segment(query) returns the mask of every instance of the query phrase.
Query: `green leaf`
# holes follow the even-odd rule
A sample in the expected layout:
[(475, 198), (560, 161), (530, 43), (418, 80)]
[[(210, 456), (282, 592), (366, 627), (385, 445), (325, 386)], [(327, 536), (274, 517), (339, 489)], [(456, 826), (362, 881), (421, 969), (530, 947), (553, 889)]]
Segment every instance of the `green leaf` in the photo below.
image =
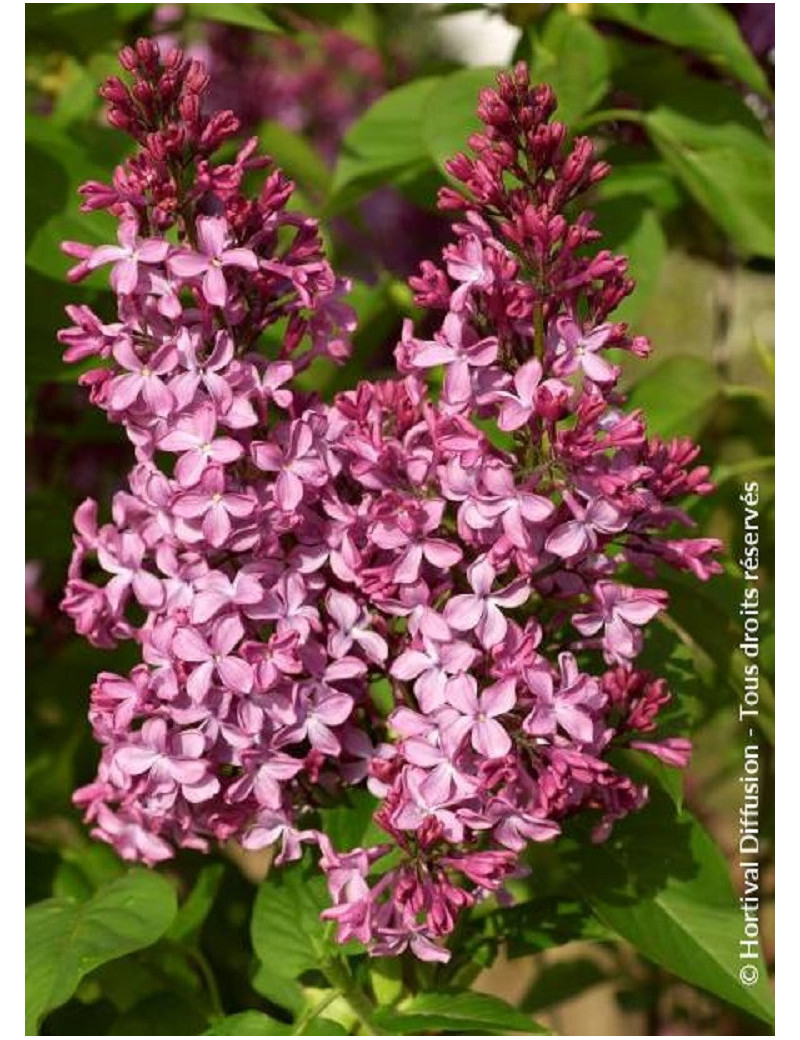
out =
[(330, 948), (326, 935), (326, 927), (319, 917), (320, 912), (330, 904), (324, 877), (317, 872), (311, 873), (303, 863), (294, 863), (271, 871), (259, 888), (255, 902), (251, 924), (251, 934), (254, 949), (264, 969), (281, 979), (295, 979), (306, 971), (318, 967)]
[(290, 1035), (291, 1027), (257, 1011), (246, 1011), (216, 1021), (203, 1035), (232, 1035), (236, 1036), (251, 1035)]
[(641, 408), (646, 416), (648, 432), (666, 438), (682, 435), (694, 437), (701, 431), (719, 397), (720, 389), (719, 378), (713, 365), (703, 358), (687, 355), (674, 355), (648, 369), (647, 374), (635, 383), (628, 397), (628, 408)]
[(116, 54), (112, 52), (93, 54), (84, 66), (73, 60), (68, 66), (70, 70), (67, 83), (54, 100), (52, 111), (49, 116), (49, 122), (62, 126), (75, 126), (88, 123), (99, 108), (98, 85), (108, 77), (119, 73), (119, 66)]
[(207, 1024), (208, 1018), (200, 1009), (197, 1002), (174, 992), (161, 992), (152, 995), (135, 1004), (116, 1019), (108, 1031), (108, 1035), (135, 1036), (139, 1035), (164, 1036), (177, 1036), (200, 1035)]
[(555, 91), (558, 102), (557, 118), (569, 126), (603, 98), (609, 87), (609, 58), (605, 41), (586, 19), (568, 13), (563, 7), (557, 7), (548, 19), (540, 40), (535, 37), (533, 30), (529, 30), (531, 45), (531, 79), (535, 82), (549, 83)]
[(170, 939), (180, 942), (196, 937), (202, 927), (218, 893), (225, 871), (225, 864), (215, 863), (202, 868), (189, 896), (179, 909), (176, 917), (167, 934)]
[(719, 112), (702, 111), (698, 105), (689, 113), (663, 106), (645, 115), (645, 122), (655, 145), (682, 181), (687, 190), (727, 233), (745, 255), (773, 257), (775, 225), (774, 206), (774, 149), (759, 130)]
[(414, 1034), (446, 1031), (460, 1035), (466, 1035), (478, 1031), (495, 1035), (506, 1035), (509, 1031), (525, 1033), (529, 1035), (551, 1035), (549, 1030), (535, 1022), (526, 1014), (516, 1009), (498, 997), (476, 992), (430, 992), (417, 995), (395, 1012), (381, 1008), (375, 1015), (377, 1024), (384, 1028), (404, 1034)]
[(475, 946), (490, 942), (504, 942), (508, 958), (513, 959), (578, 940), (600, 940), (608, 938), (608, 932), (599, 924), (587, 903), (574, 898), (565, 899), (559, 896), (546, 896), (504, 907), (473, 918), (470, 924), (470, 945)]
[(378, 800), (365, 789), (354, 789), (344, 792), (342, 803), (335, 807), (321, 811), (324, 832), (338, 851), (349, 850), (356, 847), (367, 847), (386, 839), (386, 834), (373, 820), (373, 814), (380, 804)]
[(457, 153), (465, 151), (468, 137), (481, 127), (477, 114), (478, 99), (481, 88), (495, 86), (498, 69), (494, 67), (474, 67), (459, 70), (441, 79), (427, 97), (422, 112), (422, 134), (427, 152), (438, 168), (444, 172), (446, 161)]
[(429, 99), (439, 80), (435, 76), (415, 80), (380, 97), (356, 122), (347, 133), (341, 147), (326, 212), (335, 213), (352, 204), (377, 186), (393, 181), (403, 175), (418, 174), (431, 166), (422, 135), (423, 117), (429, 106)]
[(194, 3), (187, 5), (189, 14), (198, 20), (218, 22), (269, 33), (283, 33), (282, 29), (261, 9), (262, 5), (239, 3)]
[(593, 15), (599, 19), (615, 21), (644, 34), (702, 56), (719, 69), (732, 75), (762, 94), (770, 94), (766, 77), (742, 36), (733, 17), (718, 3), (607, 3), (593, 5)]
[(53, 899), (33, 905), (26, 910), (26, 1033), (36, 1035), (42, 1016), (69, 1000), (83, 977), (101, 964), (154, 944), (168, 929), (176, 914), (176, 897), (172, 885), (159, 875), (142, 870), (132, 870), (125, 876), (100, 889), (92, 898), (82, 903), (61, 899)]
[(61, 852), (61, 862), (54, 878), (52, 894), (57, 897), (81, 901), (89, 898), (99, 886), (115, 880), (125, 873), (124, 864), (108, 845), (97, 842), (85, 843), (85, 845), (65, 847)]
[[(63, 282), (59, 284), (27, 267), (25, 281), (25, 367), (26, 389), (29, 395), (43, 382), (76, 382), (82, 370), (81, 365), (67, 365), (62, 360), (62, 348), (56, 339), (57, 330), (69, 323), (63, 310), (69, 303), (86, 304), (92, 307), (98, 315), (107, 317), (114, 314), (114, 298), (110, 292), (99, 293)], [(57, 551), (58, 545), (54, 529), (49, 526), (37, 540), (46, 542), (45, 551), (49, 553)], [(29, 498), (29, 508), (35, 512), (38, 494)], [(48, 525), (59, 520), (47, 507)], [(63, 523), (69, 525), (65, 509)], [(29, 536), (32, 540), (37, 536), (32, 532)], [(60, 254), (54, 258), (59, 261)]]
[(350, 1035), (351, 1030), (345, 1027), (340, 1023), (329, 1018), (322, 1017), (318, 1017), (306, 1025), (298, 1035), (315, 1036), (345, 1036)]
[[(118, 46), (124, 42), (122, 29), (126, 20), (134, 20), (145, 16), (153, 5), (145, 4), (109, 4), (64, 3), (60, 4), (35, 4), (26, 9), (26, 47), (30, 52), (38, 50), (64, 52), (86, 59), (103, 47)], [(130, 19), (123, 18), (122, 13), (129, 8)]]
[(321, 197), (327, 193), (331, 179), (331, 175), (323, 159), (307, 139), (277, 122), (271, 121), (262, 123), (258, 129), (259, 142), (263, 151), (270, 155), (286, 174), (293, 179), (306, 194)]
[(116, 223), (109, 214), (100, 212), (90, 214), (80, 213), (77, 187), (87, 179), (108, 180), (108, 171), (91, 160), (81, 146), (55, 126), (36, 116), (26, 119), (26, 164), (27, 168), (25, 208), (26, 212), (26, 265), (44, 275), (63, 283), (66, 271), (73, 262), (61, 252), (60, 243), (64, 240), (76, 240), (96, 245), (115, 241)]
[[(701, 585), (690, 575), (662, 567), (658, 581), (669, 594), (668, 617), (675, 625), (678, 635), (694, 658), (694, 671), (708, 670), (712, 692), (700, 702), (705, 707), (717, 707), (721, 704), (739, 705), (742, 695), (742, 678), (747, 659), (739, 646), (742, 636), (738, 605), (741, 595), (741, 578), (728, 571)], [(758, 727), (767, 739), (775, 742), (774, 692), (763, 668), (759, 675), (759, 700)]]
[(612, 173), (597, 186), (597, 197), (604, 202), (637, 196), (647, 200), (654, 209), (663, 213), (676, 209), (685, 199), (673, 173), (663, 160), (657, 157), (646, 160), (632, 160), (631, 153), (619, 148), (611, 148), (604, 156), (612, 166)]
[[(668, 766), (651, 754), (635, 749), (618, 749), (609, 755), (609, 761), (627, 775), (638, 782), (647, 784), (650, 790), (655, 785), (667, 795), (675, 807), (679, 810), (683, 807), (684, 785), (684, 771), (678, 768)], [(640, 739), (647, 740), (647, 736), (643, 735)], [(664, 732), (659, 728), (659, 737)]]
[(597, 227), (604, 233), (604, 244), (615, 252), (628, 258), (630, 276), (637, 282), (633, 294), (623, 301), (614, 313), (614, 320), (632, 322), (636, 320), (650, 296), (656, 288), (667, 249), (667, 241), (658, 215), (645, 201), (630, 197), (601, 203), (595, 207)]
[(610, 976), (594, 961), (584, 956), (567, 960), (542, 965), (521, 1003), (522, 1010), (533, 1013), (564, 1002), (607, 980)]
[(601, 921), (637, 948), (641, 954), (681, 978), (766, 1021), (773, 1020), (773, 1001), (763, 960), (759, 962), (760, 979), (749, 989), (739, 979), (740, 959), (739, 941), (744, 937), (742, 912), (730, 881), (727, 860), (711, 838), (687, 811), (676, 813), (663, 795), (655, 791), (649, 806), (617, 823), (610, 840), (598, 846), (582, 843), (575, 860), (581, 865), (576, 884)]
[(641, 106), (641, 110), (628, 110), (629, 117), (647, 128), (653, 143), (685, 189), (746, 256), (774, 256), (774, 148), (758, 119), (737, 92), (724, 84), (690, 74), (679, 57), (656, 46), (614, 40), (613, 49), (615, 57), (614, 84), (617, 89), (631, 95)]

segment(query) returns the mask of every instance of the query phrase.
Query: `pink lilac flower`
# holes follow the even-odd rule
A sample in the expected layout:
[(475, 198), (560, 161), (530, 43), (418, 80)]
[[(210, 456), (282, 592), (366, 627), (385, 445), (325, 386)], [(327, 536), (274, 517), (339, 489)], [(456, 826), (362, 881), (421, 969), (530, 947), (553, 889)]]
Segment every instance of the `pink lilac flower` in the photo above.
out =
[(508, 623), (501, 607), (510, 608), (519, 606), (526, 601), (529, 595), (529, 586), (523, 578), (517, 579), (504, 588), (492, 591), (497, 572), (486, 556), (475, 561), (467, 571), (467, 576), (474, 593), (452, 596), (445, 609), (445, 618), (451, 626), (458, 631), (474, 630), (483, 646), (487, 649), (502, 641), (507, 631)]
[(214, 678), (226, 688), (239, 693), (249, 693), (253, 680), (251, 666), (241, 658), (231, 653), (241, 640), (244, 632), (241, 622), (232, 616), (216, 622), (207, 640), (196, 628), (188, 627), (179, 629), (173, 641), (173, 651), (180, 660), (197, 665), (188, 676), (187, 691), (192, 699), (199, 702), (207, 692)]
[(512, 710), (516, 701), (514, 680), (503, 680), (493, 684), (478, 695), (477, 682), (470, 676), (466, 676), (467, 681), (450, 690), (447, 703), (454, 711), (444, 711), (442, 738), (446, 746), (458, 747), (468, 735), (475, 752), (488, 759), (502, 758), (511, 750), (512, 742), (507, 732), (496, 719)]
[(180, 278), (189, 280), (202, 276), (201, 290), (205, 299), (211, 305), (225, 307), (229, 297), (229, 288), (225, 275), (225, 268), (237, 268), (252, 272), (258, 269), (258, 259), (251, 249), (230, 246), (231, 237), (227, 221), (221, 217), (198, 217), (196, 225), (198, 251), (177, 251), (172, 254), (168, 264), (170, 272)]
[(228, 540), (232, 529), (232, 522), (249, 516), (255, 511), (255, 503), (252, 497), (238, 493), (227, 491), (224, 470), (210, 465), (202, 474), (199, 482), (192, 490), (181, 493), (175, 498), (172, 508), (175, 517), (200, 521), (200, 537), (205, 538), (212, 546), (219, 548)]
[(619, 373), (617, 368), (604, 359), (600, 353), (612, 336), (614, 331), (613, 326), (608, 324), (600, 325), (587, 332), (571, 317), (564, 316), (556, 320), (550, 349), (554, 356), (552, 371), (557, 377), (569, 375), (581, 368), (586, 376), (598, 383), (608, 383), (614, 381)]
[(121, 221), (118, 233), (119, 246), (102, 246), (92, 251), (87, 261), (87, 267), (90, 271), (110, 262), (114, 264), (111, 277), (112, 288), (121, 295), (130, 295), (136, 287), (139, 277), (139, 265), (151, 265), (160, 264), (168, 255), (169, 245), (165, 240), (156, 238), (140, 240), (138, 234), (138, 222), (134, 219)]

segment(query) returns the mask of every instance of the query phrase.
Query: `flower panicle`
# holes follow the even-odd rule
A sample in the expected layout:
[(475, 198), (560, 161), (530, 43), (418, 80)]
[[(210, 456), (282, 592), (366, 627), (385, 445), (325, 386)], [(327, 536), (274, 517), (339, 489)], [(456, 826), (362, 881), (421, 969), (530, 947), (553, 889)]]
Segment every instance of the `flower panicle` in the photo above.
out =
[[(683, 735), (664, 735), (658, 715), (671, 698), (665, 680), (641, 665), (646, 629), (669, 605), (657, 577), (666, 566), (706, 579), (718, 570), (716, 540), (680, 537), (690, 521), (679, 500), (712, 490), (691, 442), (648, 439), (643, 415), (625, 410), (613, 348), (644, 353), (643, 343), (608, 318), (627, 281), (621, 261), (583, 248), (597, 239), (585, 214), (568, 221), (563, 210), (606, 172), (585, 141), (567, 145), (550, 88), (531, 87), (522, 65), (479, 98), (484, 130), (470, 140), (475, 158), (455, 157), (449, 172), (464, 184), (454, 241), (412, 281), (419, 302), (442, 320), (426, 340), (407, 321), (396, 347), (398, 378), (361, 384), (327, 404), (300, 389), (295, 378), (317, 355), (343, 359), (354, 320), (311, 220), (285, 208), (291, 185), (270, 168), (256, 197), (243, 194), (243, 172), (260, 163), (248, 142), (232, 165), (214, 166), (211, 146), (232, 121), (202, 114), (206, 75), (197, 64), (141, 41), (121, 56), (132, 83), (112, 79), (104, 90), (113, 124), (133, 135), (138, 150), (107, 187), (88, 190), (86, 204), (108, 207), (120, 224), (117, 245), (66, 245), (82, 276), (106, 268), (118, 307), (114, 321), (75, 305), (61, 339), (68, 362), (95, 357), (99, 366), (82, 377), (93, 402), (128, 433), (136, 461), (105, 522), (91, 500), (76, 510), (74, 551), (63, 606), (79, 632), (100, 648), (131, 639), (142, 657), (127, 676), (101, 672), (92, 688), (89, 717), (102, 753), (96, 779), (74, 795), (96, 835), (126, 858), (155, 864), (183, 848), (234, 839), (250, 850), (276, 846), (278, 865), (317, 848), (340, 941), (359, 940), (376, 956), (410, 951), (423, 960), (447, 960), (447, 941), (462, 910), (503, 891), (529, 843), (553, 840), (576, 813), (594, 816), (596, 841), (646, 800), (647, 791), (611, 763), (611, 751), (624, 746), (684, 766), (691, 750)], [(368, 848), (335, 849), (324, 830), (324, 807), (358, 786), (370, 792), (384, 839)], [(443, 374), (438, 396), (426, 386), (432, 371)], [(443, 189), (444, 209), (456, 210), (455, 189)], [(391, 704), (376, 697), (378, 683), (391, 691)]]

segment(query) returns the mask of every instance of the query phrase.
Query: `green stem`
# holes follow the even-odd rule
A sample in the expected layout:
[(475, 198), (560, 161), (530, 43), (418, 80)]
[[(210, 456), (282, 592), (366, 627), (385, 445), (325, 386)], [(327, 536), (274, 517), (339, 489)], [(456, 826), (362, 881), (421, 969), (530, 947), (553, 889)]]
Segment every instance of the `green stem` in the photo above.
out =
[(225, 1018), (225, 1013), (220, 994), (213, 971), (205, 956), (199, 948), (188, 946), (182, 946), (184, 951), (194, 963), (202, 979), (208, 994), (213, 1018)]
[(544, 334), (544, 317), (542, 303), (537, 303), (534, 310), (534, 354), (538, 359), (543, 360), (545, 351)]
[(336, 989), (325, 995), (318, 1003), (305, 1011), (296, 1021), (290, 1035), (303, 1035), (304, 1030), (319, 1017), (322, 1012), (340, 995)]
[(575, 128), (576, 132), (582, 132), (588, 128), (601, 124), (622, 121), (632, 122), (641, 124), (645, 123), (645, 114), (635, 109), (613, 108), (598, 111), (587, 116), (576, 124)]
[(712, 473), (712, 479), (718, 486), (737, 477), (747, 476), (752, 473), (775, 468), (775, 456), (759, 456), (742, 460), (736, 463), (721, 466)]
[(374, 1007), (367, 995), (361, 990), (355, 981), (347, 965), (339, 959), (330, 958), (322, 964), (322, 970), (333, 987), (338, 990), (341, 995), (351, 1008), (368, 1031), (368, 1035), (386, 1035), (376, 1025), (373, 1020)]
[(746, 400), (750, 399), (763, 402), (770, 407), (774, 407), (774, 394), (762, 388), (756, 387), (737, 385), (726, 385), (721, 388), (722, 397), (732, 400)]

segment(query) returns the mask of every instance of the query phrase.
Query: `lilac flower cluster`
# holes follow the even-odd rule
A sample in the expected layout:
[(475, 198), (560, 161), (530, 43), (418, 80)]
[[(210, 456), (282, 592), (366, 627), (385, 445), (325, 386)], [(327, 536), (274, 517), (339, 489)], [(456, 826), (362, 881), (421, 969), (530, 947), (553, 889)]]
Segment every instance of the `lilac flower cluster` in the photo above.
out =
[[(595, 812), (597, 840), (646, 799), (647, 790), (610, 765), (608, 752), (625, 745), (685, 766), (689, 741), (657, 734), (657, 714), (670, 699), (665, 681), (636, 667), (645, 627), (667, 604), (663, 590), (633, 584), (637, 572), (654, 581), (658, 562), (707, 578), (716, 571), (717, 541), (676, 536), (689, 521), (676, 502), (711, 488), (691, 442), (647, 439), (642, 415), (624, 411), (612, 349), (644, 356), (649, 346), (607, 317), (632, 287), (622, 258), (586, 249), (599, 238), (587, 213), (567, 218), (575, 199), (607, 173), (584, 138), (568, 143), (549, 87), (531, 87), (524, 65), (480, 95), (483, 130), (449, 166), (464, 190), (442, 189), (441, 208), (462, 213), (440, 267), (428, 262), (412, 282), (419, 304), (442, 317), (432, 339), (420, 339), (407, 324), (395, 352), (401, 379), (359, 386), (327, 405), (298, 390), (293, 377), (317, 355), (344, 358), (352, 317), (320, 249), (315, 223), (284, 209), (292, 186), (273, 170), (255, 199), (242, 194), (243, 175), (261, 164), (250, 142), (231, 165), (214, 166), (209, 155), (236, 127), (230, 114), (202, 117), (203, 70), (174, 52), (160, 63), (155, 47), (144, 41), (121, 55), (133, 86), (113, 80), (105, 88), (112, 123), (132, 133), (140, 148), (109, 185), (85, 185), (86, 206), (109, 208), (120, 221), (119, 246), (69, 246), (76, 278), (110, 262), (119, 320), (107, 325), (85, 308), (70, 309), (74, 326), (62, 333), (68, 361), (99, 355), (104, 364), (83, 376), (97, 405), (124, 427), (137, 453), (128, 488), (114, 496), (111, 522), (98, 524), (96, 504), (88, 501), (77, 510), (75, 549), (64, 605), (79, 631), (100, 647), (133, 638), (143, 658), (127, 677), (102, 672), (92, 690), (90, 718), (103, 752), (97, 780), (75, 794), (94, 830), (127, 858), (156, 863), (181, 848), (234, 838), (250, 849), (278, 845), (278, 865), (317, 845), (341, 942), (356, 938), (376, 954), (447, 960), (445, 941), (462, 910), (502, 888), (529, 843), (554, 839), (567, 816)], [(374, 816), (386, 840), (368, 848), (337, 850), (317, 824), (316, 810), (365, 785), (380, 804)], [(438, 398), (425, 389), (430, 370), (443, 374)], [(388, 711), (376, 690), (389, 683), (392, 704)], [(102, 585), (86, 576), (99, 568), (111, 577)]]

